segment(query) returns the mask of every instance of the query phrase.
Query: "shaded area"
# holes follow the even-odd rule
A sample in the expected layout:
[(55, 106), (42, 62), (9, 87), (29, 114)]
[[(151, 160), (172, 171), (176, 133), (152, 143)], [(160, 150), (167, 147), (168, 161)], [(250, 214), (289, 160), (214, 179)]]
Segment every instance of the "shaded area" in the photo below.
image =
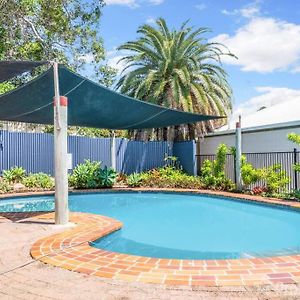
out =
[[(43, 215), (44, 215), (48, 212), (42, 211), (39, 211), (35, 212), (0, 212), (0, 222), (1, 224), (1, 219), (8, 220), (13, 221), (11, 222), (16, 222), (27, 219)], [(20, 222), (23, 223), (37, 223), (37, 221), (23, 221), (25, 222)], [(44, 224), (46, 222), (39, 222)], [(53, 224), (53, 222), (50, 223)]]

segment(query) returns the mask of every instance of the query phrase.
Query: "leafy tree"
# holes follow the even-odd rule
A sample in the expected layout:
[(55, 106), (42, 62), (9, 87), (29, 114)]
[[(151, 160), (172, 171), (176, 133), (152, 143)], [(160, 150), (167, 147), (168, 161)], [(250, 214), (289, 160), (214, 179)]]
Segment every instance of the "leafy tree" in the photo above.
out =
[[(122, 59), (126, 64), (121, 77), (116, 86), (121, 92), (142, 100), (180, 110), (205, 114), (228, 115), (232, 107), (231, 100), (232, 92), (227, 80), (227, 74), (220, 65), (222, 55), (228, 55), (233, 56), (230, 52), (223, 52), (224, 46), (220, 44), (207, 41), (203, 36), (210, 30), (206, 28), (195, 29), (186, 22), (177, 30), (170, 30), (164, 19), (160, 18), (156, 21), (156, 26), (144, 25), (137, 30), (140, 36), (137, 40), (128, 42), (122, 45), (117, 49), (130, 53)], [(194, 138), (195, 128), (198, 133), (209, 131), (224, 124), (224, 120), (197, 124), (196, 129), (193, 124), (188, 126), (189, 138)], [(170, 138), (170, 129), (168, 135), (163, 138)]]
[[(96, 79), (106, 86), (111, 86), (117, 71), (104, 64), (105, 54), (103, 45), (103, 41), (99, 33), (101, 11), (104, 4), (104, 0), (1, 0), (0, 5), (0, 60), (44, 60), (49, 61), (54, 60), (67, 65), (76, 72), (87, 74), (86, 70), (87, 64), (91, 73), (96, 75), (90, 79)], [(46, 67), (41, 67), (35, 69), (32, 73), (18, 78), (11, 81), (0, 84), (0, 94), (4, 93), (27, 81), (41, 72)], [(94, 135), (101, 135), (101, 130), (96, 133), (97, 129), (88, 129), (88, 136), (92, 130)], [(39, 126), (33, 125), (30, 127), (42, 129)], [(46, 126), (46, 131), (51, 131), (51, 127)], [(11, 127), (15, 128), (15, 124), (10, 122)], [(25, 129), (25, 125), (21, 128)]]
[(104, 4), (104, 0), (3, 0), (0, 4), (0, 60), (16, 59), (57, 61), (68, 65), (77, 71), (82, 70), (86, 62), (87, 57), (91, 60), (91, 64), (97, 73), (106, 74), (106, 68), (103, 68), (103, 61), (105, 54), (102, 39), (99, 34), (99, 26), (101, 14), (101, 10)]
[[(99, 138), (106, 137), (111, 137), (112, 135), (112, 130), (106, 129), (101, 129), (85, 127), (72, 126), (68, 126), (68, 134), (71, 135), (75, 135)], [(114, 132), (116, 137), (122, 138), (126, 138), (127, 136), (127, 131), (123, 130), (115, 130)], [(48, 125), (44, 126), (43, 131), (45, 133), (54, 134), (54, 126), (52, 125)]]

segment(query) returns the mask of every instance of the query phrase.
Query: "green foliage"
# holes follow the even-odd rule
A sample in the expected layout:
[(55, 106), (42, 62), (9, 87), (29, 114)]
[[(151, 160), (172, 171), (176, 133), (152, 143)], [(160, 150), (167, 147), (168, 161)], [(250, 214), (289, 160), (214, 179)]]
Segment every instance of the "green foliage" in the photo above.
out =
[(298, 200), (300, 200), (300, 189), (296, 190), (294, 190), (292, 194), (292, 196)]
[(27, 175), (29, 176), (24, 177), (22, 183), (28, 188), (33, 189), (31, 188), (44, 189), (48, 190), (54, 188), (54, 180), (52, 177), (47, 174), (40, 172), (41, 173), (31, 174)]
[(3, 173), (3, 179), (10, 183), (14, 183), (21, 182), (24, 177), (26, 173), (26, 170), (21, 167), (19, 167), (15, 166), (8, 170), (4, 170)]
[(82, 189), (95, 188), (99, 187), (100, 183), (99, 182), (99, 171), (101, 163), (102, 162), (92, 162), (89, 160), (85, 160), (85, 162), (81, 164), (78, 164), (74, 169), (72, 173), (69, 177), (69, 182), (70, 186), (71, 186), (78, 189)]
[(179, 157), (173, 156), (165, 156), (164, 160), (166, 163), (165, 167), (166, 166), (170, 166), (174, 168), (179, 169), (181, 168), (178, 158)]
[[(106, 137), (111, 137), (112, 135), (112, 130), (104, 129), (91, 128), (85, 127), (81, 127), (69, 126), (68, 129), (68, 134), (71, 135), (75, 135), (91, 137), (95, 137), (99, 138)], [(123, 138), (127, 137), (127, 132), (124, 130), (115, 130), (115, 136), (118, 137)], [(54, 134), (54, 126), (52, 125), (45, 125), (43, 131), (45, 133)]]
[(293, 142), (299, 145), (300, 147), (300, 135), (299, 135), (295, 133), (291, 133), (289, 134), (288, 135), (288, 139)]
[(115, 170), (111, 168), (107, 168), (107, 166), (106, 165), (104, 169), (100, 169), (99, 172), (100, 186), (103, 187), (112, 187), (116, 180), (117, 176), (117, 174)]
[(0, 179), (0, 194), (2, 194), (10, 192), (13, 188), (6, 180)]
[[(231, 102), (232, 92), (227, 79), (227, 75), (221, 64), (221, 57), (225, 55), (234, 56), (227, 52), (225, 47), (218, 43), (208, 42), (204, 35), (211, 31), (207, 28), (195, 28), (186, 22), (178, 29), (170, 30), (164, 19), (158, 18), (154, 27), (146, 24), (137, 29), (140, 36), (137, 40), (128, 42), (120, 46), (118, 50), (130, 51), (122, 60), (126, 63), (122, 76), (116, 86), (121, 92), (142, 100), (190, 112), (221, 115), (227, 115), (231, 110), (232, 106)], [(224, 124), (224, 120), (217, 120), (204, 124), (198, 124), (196, 129), (204, 131), (211, 129), (216, 125)], [(187, 126), (190, 138), (194, 136), (195, 126)]]
[[(103, 63), (105, 60), (105, 53), (102, 40), (99, 29), (102, 9), (104, 5), (104, 0), (5, 0), (0, 2), (0, 60), (18, 59), (38, 61), (42, 60), (51, 61), (56, 61), (68, 65), (72, 69), (79, 72), (85, 68), (87, 64), (94, 69), (95, 79), (107, 85), (112, 84), (115, 74), (115, 70)], [(10, 82), (9, 89), (16, 86), (41, 72), (45, 67), (40, 67), (34, 71), (30, 76), (23, 76)], [(7, 83), (0, 84), (0, 92), (7, 90)]]
[[(288, 139), (293, 142), (299, 145), (300, 147), (300, 135), (299, 135), (295, 133), (291, 133), (289, 134), (288, 135)], [(296, 164), (294, 164), (294, 169), (298, 172), (300, 172), (300, 163)]]
[(242, 154), (241, 161), (241, 174), (243, 182), (246, 186), (248, 186), (255, 183), (262, 178), (263, 174), (263, 171), (260, 169), (256, 169), (251, 165), (253, 164), (248, 163), (245, 156), (243, 155)]
[(220, 144), (217, 150), (216, 157), (215, 161), (205, 160), (201, 170), (201, 175), (202, 181), (205, 187), (208, 188), (226, 190), (233, 190), (235, 187), (234, 183), (230, 179), (225, 176), (225, 170), (226, 156), (228, 152), (228, 147), (224, 144)]
[(280, 164), (276, 164), (268, 168), (262, 170), (262, 177), (265, 181), (268, 195), (274, 195), (277, 193), (282, 192), (286, 190), (286, 186), (290, 181), (289, 177), (287, 175), (286, 171), (282, 170), (282, 168)]
[(170, 166), (165, 166), (165, 167), (154, 169), (140, 174), (141, 178), (141, 185), (146, 187), (169, 188), (193, 188), (197, 189), (202, 187), (202, 185), (200, 177), (192, 176), (186, 174), (181, 170), (174, 168)]
[(117, 177), (117, 173), (113, 169), (105, 167), (104, 169), (100, 169), (101, 162), (95, 162), (97, 161), (92, 162), (89, 160), (85, 160), (85, 162), (76, 166), (73, 171), (69, 178), (69, 185), (77, 189), (90, 189), (106, 187), (112, 187), (115, 182)]
[(127, 185), (130, 187), (137, 187), (141, 186), (142, 182), (142, 176), (138, 173), (135, 172), (135, 173), (130, 174), (127, 178)]

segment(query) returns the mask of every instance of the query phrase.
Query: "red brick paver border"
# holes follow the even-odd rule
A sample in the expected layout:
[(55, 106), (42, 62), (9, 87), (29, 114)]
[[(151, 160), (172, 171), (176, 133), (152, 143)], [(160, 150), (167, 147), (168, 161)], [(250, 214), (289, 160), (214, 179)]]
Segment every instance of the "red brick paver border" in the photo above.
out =
[[(39, 240), (32, 246), (31, 255), (36, 259), (52, 265), (73, 271), (102, 277), (122, 280), (171, 285), (200, 286), (223, 286), (260, 285), (280, 283), (300, 283), (300, 255), (265, 258), (220, 260), (188, 260), (162, 259), (129, 255), (93, 248), (88, 243), (123, 227), (120, 222), (110, 218), (97, 215), (81, 213), (71, 213), (71, 221), (78, 225), (74, 228)], [(52, 219), (54, 214), (47, 214), (42, 217)]]

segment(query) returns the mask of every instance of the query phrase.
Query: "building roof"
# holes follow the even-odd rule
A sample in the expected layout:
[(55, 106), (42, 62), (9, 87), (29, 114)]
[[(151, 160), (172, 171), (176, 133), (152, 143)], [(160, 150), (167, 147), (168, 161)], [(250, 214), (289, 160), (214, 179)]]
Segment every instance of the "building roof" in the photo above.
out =
[[(281, 123), (300, 121), (300, 98), (296, 98), (291, 100), (282, 102), (255, 112), (245, 116), (242, 115), (242, 128), (246, 128), (255, 127), (274, 124)], [(239, 120), (231, 120), (228, 125), (225, 125), (217, 131), (225, 131), (229, 129), (235, 129), (235, 123)]]

